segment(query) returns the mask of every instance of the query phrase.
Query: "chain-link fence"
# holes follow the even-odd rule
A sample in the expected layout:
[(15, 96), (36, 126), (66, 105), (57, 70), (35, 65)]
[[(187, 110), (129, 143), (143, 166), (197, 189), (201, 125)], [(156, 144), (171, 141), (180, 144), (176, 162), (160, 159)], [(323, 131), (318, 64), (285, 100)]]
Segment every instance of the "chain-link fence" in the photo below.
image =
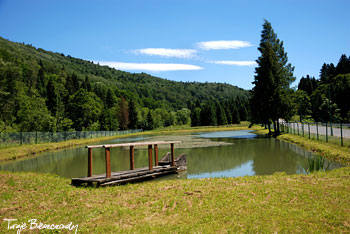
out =
[(287, 133), (295, 134), (298, 135), (303, 136), (309, 139), (312, 139), (339, 144), (342, 146), (346, 146), (350, 147), (350, 124), (338, 123), (314, 123), (292, 122), (281, 122), (281, 131)]
[(54, 142), (60, 142), (69, 140), (74, 139), (81, 139), (96, 138), (110, 136), (117, 136), (132, 133), (142, 132), (142, 129), (134, 129), (136, 130), (114, 131), (76, 131), (54, 132), (10, 132), (0, 133), (0, 148), (20, 145), (27, 144), (34, 144)]

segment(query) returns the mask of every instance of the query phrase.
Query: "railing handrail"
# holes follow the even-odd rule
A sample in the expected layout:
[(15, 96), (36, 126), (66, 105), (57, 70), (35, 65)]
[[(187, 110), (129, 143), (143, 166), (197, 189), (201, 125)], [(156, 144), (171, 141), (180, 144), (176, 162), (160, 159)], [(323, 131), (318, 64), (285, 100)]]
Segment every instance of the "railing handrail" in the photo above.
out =
[(94, 145), (86, 146), (86, 148), (110, 148), (121, 147), (138, 146), (154, 145), (167, 144), (177, 144), (182, 142), (180, 141), (152, 141), (148, 142), (133, 142), (129, 143), (113, 144), (98, 145)]

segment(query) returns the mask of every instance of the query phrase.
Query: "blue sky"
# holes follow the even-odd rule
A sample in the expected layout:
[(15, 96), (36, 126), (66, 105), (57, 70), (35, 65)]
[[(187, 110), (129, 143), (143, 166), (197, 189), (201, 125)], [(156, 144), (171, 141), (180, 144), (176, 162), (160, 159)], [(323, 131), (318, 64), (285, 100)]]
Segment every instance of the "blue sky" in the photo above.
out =
[(270, 21), (279, 38), (284, 41), (284, 46), (290, 62), (295, 68), (294, 74), (297, 79), (293, 86), (297, 85), (299, 79), (308, 74), (317, 78), (323, 63), (337, 63), (342, 53), (350, 56), (350, 1), (346, 0), (255, 0), (238, 1), (232, 0), (114, 0), (21, 0), (0, 0), (0, 36), (12, 41), (21, 42), (51, 51), (63, 53), (75, 57), (110, 65), (131, 72), (144, 72), (167, 79), (179, 81), (217, 82), (228, 83), (247, 89), (251, 89), (255, 68), (255, 61), (259, 55), (258, 48), (264, 18)]

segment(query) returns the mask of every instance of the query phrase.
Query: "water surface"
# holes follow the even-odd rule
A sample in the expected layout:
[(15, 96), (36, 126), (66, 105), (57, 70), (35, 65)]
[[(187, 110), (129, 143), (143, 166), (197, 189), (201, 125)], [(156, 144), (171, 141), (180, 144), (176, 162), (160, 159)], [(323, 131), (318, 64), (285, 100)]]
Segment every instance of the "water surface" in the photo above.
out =
[[(175, 154), (187, 153), (187, 172), (179, 175), (166, 177), (167, 178), (197, 178), (220, 177), (233, 177), (251, 175), (265, 175), (272, 174), (276, 172), (284, 172), (288, 174), (297, 174), (306, 173), (308, 166), (308, 157), (313, 157), (314, 155), (294, 145), (271, 138), (259, 137), (251, 131), (221, 131), (219, 132), (188, 134), (177, 135), (179, 134), (125, 138), (116, 139), (106, 142), (95, 143), (97, 144), (106, 143), (117, 143), (143, 141), (164, 140), (182, 140), (184, 143), (175, 146)], [(83, 146), (78, 148), (66, 149), (55, 152), (47, 152), (42, 154), (37, 157), (20, 161), (7, 163), (0, 165), (0, 170), (17, 171), (31, 171), (56, 174), (67, 178), (87, 176), (87, 150)], [(112, 171), (129, 170), (129, 148), (111, 148), (111, 167)], [(105, 162), (104, 149), (93, 149), (93, 174), (99, 174), (105, 173)], [(145, 148), (135, 148), (135, 167), (144, 167), (148, 166), (147, 145)], [(159, 152), (160, 157), (169, 151), (169, 145), (159, 145)], [(329, 169), (331, 169), (341, 166), (336, 163), (332, 163)]]

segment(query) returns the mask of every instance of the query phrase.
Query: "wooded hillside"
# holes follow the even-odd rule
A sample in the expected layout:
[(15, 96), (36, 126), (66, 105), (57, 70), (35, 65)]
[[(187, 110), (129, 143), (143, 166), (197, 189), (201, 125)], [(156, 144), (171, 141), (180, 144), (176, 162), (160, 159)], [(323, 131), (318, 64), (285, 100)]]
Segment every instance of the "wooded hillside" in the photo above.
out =
[(0, 37), (0, 131), (45, 131), (90, 130), (112, 130), (134, 128), (151, 129), (164, 126), (188, 124), (197, 125), (217, 125), (233, 123), (248, 119), (248, 108), (249, 92), (240, 88), (227, 84), (215, 83), (177, 82), (155, 77), (144, 73), (138, 74), (120, 71), (106, 66), (101, 66), (92, 62), (48, 51), (21, 43), (15, 43)]

